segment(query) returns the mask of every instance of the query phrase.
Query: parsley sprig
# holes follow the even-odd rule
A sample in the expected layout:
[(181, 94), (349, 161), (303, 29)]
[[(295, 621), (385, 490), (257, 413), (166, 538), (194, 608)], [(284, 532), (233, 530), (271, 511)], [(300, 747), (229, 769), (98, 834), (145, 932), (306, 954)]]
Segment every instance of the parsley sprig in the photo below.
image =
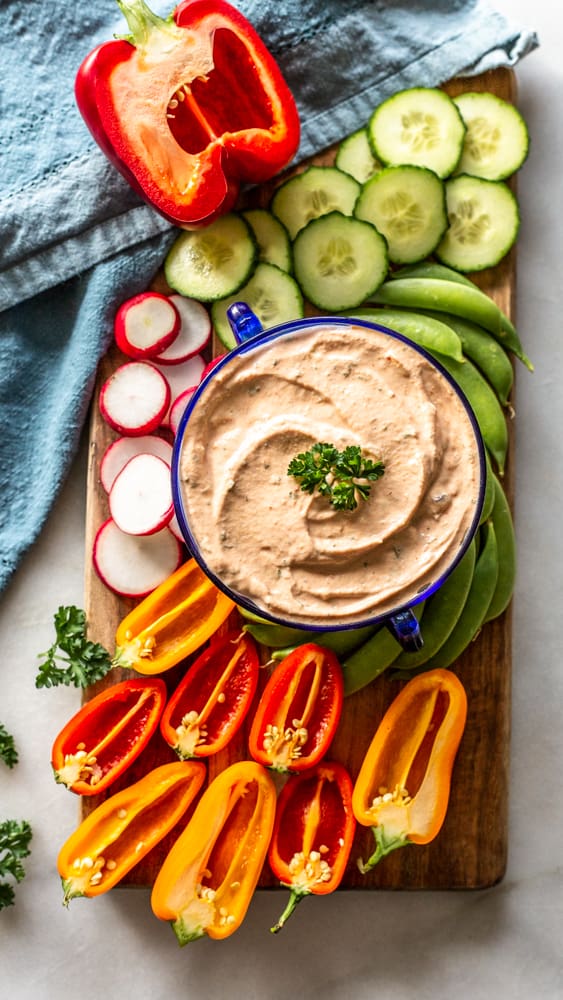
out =
[[(0, 879), (9, 876), (19, 883), (25, 877), (25, 870), (21, 860), (30, 854), (29, 846), (32, 836), (31, 825), (26, 821), (20, 821), (9, 819), (0, 823)], [(15, 899), (14, 889), (10, 882), (0, 881), (0, 910), (13, 904)]]
[(366, 500), (370, 493), (372, 483), (383, 476), (385, 469), (383, 461), (375, 461), (363, 457), (359, 446), (351, 445), (340, 451), (331, 443), (316, 443), (306, 452), (299, 453), (289, 464), (287, 474), (296, 478), (302, 491), (311, 494), (316, 490), (323, 496), (328, 497), (333, 507), (338, 510), (352, 510), (356, 508), (360, 499)]
[(56, 640), (46, 652), (39, 655), (44, 658), (39, 667), (35, 682), (37, 688), (50, 687), (62, 684), (67, 686), (86, 687), (103, 678), (113, 665), (109, 652), (100, 644), (91, 641), (86, 638), (86, 619), (84, 611), (72, 606), (60, 606), (54, 617)]
[(18, 753), (15, 744), (14, 738), (6, 729), (4, 725), (0, 722), (0, 757), (11, 770), (18, 762)]

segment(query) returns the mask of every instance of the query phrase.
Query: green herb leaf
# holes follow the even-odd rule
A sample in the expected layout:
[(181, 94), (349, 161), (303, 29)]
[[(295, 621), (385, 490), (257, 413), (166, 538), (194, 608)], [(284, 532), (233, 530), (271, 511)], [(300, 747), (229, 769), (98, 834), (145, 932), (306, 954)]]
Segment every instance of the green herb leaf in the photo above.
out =
[(370, 495), (371, 484), (383, 476), (385, 469), (383, 461), (374, 461), (363, 457), (359, 446), (347, 446), (341, 453), (332, 443), (315, 443), (309, 451), (298, 454), (289, 464), (287, 474), (297, 479), (302, 491), (311, 494), (316, 490), (323, 496), (328, 497), (333, 507), (338, 510), (352, 510), (357, 507), (359, 499), (366, 500)]
[(103, 678), (113, 666), (109, 652), (100, 644), (86, 639), (86, 620), (84, 611), (72, 606), (60, 606), (54, 617), (56, 640), (46, 653), (40, 654), (43, 659), (39, 666), (39, 672), (35, 681), (36, 688), (57, 686), (62, 684), (67, 686), (86, 687)]
[(18, 762), (18, 754), (15, 745), (14, 739), (12, 735), (10, 735), (2, 723), (0, 723), (0, 757), (9, 768), (13, 768)]
[[(0, 823), (0, 877), (11, 876), (16, 882), (20, 882), (25, 876), (25, 870), (22, 864), (22, 859), (30, 855), (29, 845), (32, 838), (32, 832), (30, 824), (26, 821), (6, 820)], [(14, 887), (7, 882), (1, 881), (0, 886), (0, 909), (14, 904)]]

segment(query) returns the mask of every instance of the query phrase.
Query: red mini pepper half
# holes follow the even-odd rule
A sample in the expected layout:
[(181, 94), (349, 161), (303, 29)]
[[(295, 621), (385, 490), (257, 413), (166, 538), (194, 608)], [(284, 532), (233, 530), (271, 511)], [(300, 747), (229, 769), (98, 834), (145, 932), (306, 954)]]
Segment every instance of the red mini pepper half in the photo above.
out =
[(86, 703), (68, 722), (54, 741), (51, 758), (55, 779), (77, 794), (87, 796), (101, 793), (118, 778), (140, 754), (157, 728), (166, 701), (166, 688), (163, 680), (138, 678), (124, 681), (106, 689)]
[(143, 0), (117, 0), (130, 28), (131, 38), (111, 41), (98, 46), (83, 62), (76, 77), (75, 92), (78, 107), (95, 140), (136, 191), (175, 225), (189, 229), (203, 225), (234, 206), (241, 182), (259, 183), (275, 175), (291, 161), (299, 145), (299, 119), (294, 100), (276, 62), (249, 22), (225, 0), (183, 0), (167, 20), (154, 15)]
[(332, 651), (311, 642), (295, 648), (275, 669), (266, 685), (254, 717), (249, 736), (249, 749), (252, 757), (258, 762), (280, 772), (299, 772), (319, 762), (329, 747), (339, 722), (343, 704), (343, 678), (340, 663)]
[(161, 717), (160, 728), (163, 737), (182, 759), (208, 757), (223, 749), (239, 728), (249, 708), (257, 688), (259, 669), (259, 658), (255, 643), (247, 634), (228, 634), (208, 647), (188, 669), (183, 679), (171, 696)]
[(289, 777), (278, 798), (274, 831), (267, 858), (273, 872), (291, 892), (289, 901), (281, 917), (271, 930), (275, 933), (281, 929), (303, 896), (311, 894), (323, 895), (333, 892), (339, 885), (343, 878), (353, 842), (356, 826), (352, 805), (353, 782), (346, 769), (339, 763), (326, 761), (303, 773)]

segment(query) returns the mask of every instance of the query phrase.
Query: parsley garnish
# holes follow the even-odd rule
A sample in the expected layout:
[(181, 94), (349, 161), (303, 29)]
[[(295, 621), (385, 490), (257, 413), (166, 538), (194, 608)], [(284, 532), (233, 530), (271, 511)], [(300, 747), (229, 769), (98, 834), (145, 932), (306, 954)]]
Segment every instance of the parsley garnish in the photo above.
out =
[(359, 499), (367, 499), (370, 493), (372, 483), (383, 476), (385, 469), (383, 461), (374, 462), (370, 459), (362, 458), (360, 446), (348, 446), (341, 452), (331, 443), (315, 443), (309, 451), (298, 454), (289, 464), (287, 474), (297, 479), (303, 492), (311, 494), (317, 489), (320, 494), (329, 498), (333, 507), (338, 510), (352, 510), (357, 507)]
[(0, 723), (0, 757), (9, 768), (13, 768), (18, 762), (18, 755), (13, 737), (6, 729), (2, 723)]
[[(32, 837), (31, 825), (26, 821), (6, 820), (0, 823), (0, 877), (10, 876), (17, 882), (21, 882), (25, 875), (25, 870), (20, 860), (30, 855), (29, 845)], [(0, 881), (0, 910), (14, 903), (14, 887), (6, 881)]]
[[(56, 640), (46, 653), (40, 654), (44, 659), (39, 668), (35, 683), (37, 688), (57, 686), (61, 684), (79, 687), (87, 687), (104, 677), (113, 665), (109, 652), (100, 644), (86, 639), (86, 620), (84, 611), (72, 606), (60, 606), (54, 617)], [(65, 655), (59, 655), (58, 651)]]

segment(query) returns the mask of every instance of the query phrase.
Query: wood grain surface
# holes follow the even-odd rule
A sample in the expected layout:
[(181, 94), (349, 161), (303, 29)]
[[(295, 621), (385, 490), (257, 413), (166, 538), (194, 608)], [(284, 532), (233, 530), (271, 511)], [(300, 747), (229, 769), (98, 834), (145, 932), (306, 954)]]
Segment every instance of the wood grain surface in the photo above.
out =
[[(359, 827), (342, 888), (385, 889), (467, 889), (488, 887), (498, 882), (505, 872), (508, 837), (507, 821), (511, 680), (511, 608), (499, 618), (487, 624), (454, 666), (467, 691), (469, 708), (467, 726), (455, 764), (448, 815), (436, 841), (425, 847), (407, 847), (388, 856), (369, 875), (361, 875), (355, 862), (371, 853), (373, 838), (370, 830)], [(116, 436), (99, 416), (96, 391), (92, 406), (87, 490), (85, 604), (90, 636), (113, 651), (116, 626), (133, 604), (117, 598), (100, 581), (92, 566), (91, 556), (94, 533), (108, 515), (107, 498), (99, 480), (99, 463), (106, 447)], [(344, 713), (329, 756), (342, 761), (354, 778), (380, 718), (401, 685), (384, 674), (367, 688), (346, 699)], [(514, 321), (516, 258), (513, 250), (498, 267), (474, 276), (475, 280)], [(516, 100), (516, 83), (512, 70), (495, 70), (470, 79), (453, 81), (444, 87), (453, 96), (465, 90), (489, 90), (510, 101)], [(137, 779), (157, 764), (177, 759), (158, 733), (125, 776), (110, 789), (108, 795)], [(137, 865), (122, 885), (151, 885), (178, 829)], [(248, 756), (244, 729), (228, 749), (208, 761), (209, 779), (233, 761)], [(513, 499), (513, 422), (508, 416), (510, 445), (504, 484), (510, 503)], [(123, 358), (113, 351), (100, 363), (97, 388)], [(273, 188), (270, 184), (246, 196), (244, 204), (267, 206)], [(128, 675), (126, 671), (114, 670), (104, 680), (84, 694), (87, 698)], [(170, 691), (175, 687), (186, 668), (186, 662), (163, 675)], [(101, 800), (101, 796), (80, 800), (80, 815), (87, 815)], [(276, 883), (266, 864), (259, 885), (272, 888)], [(329, 164), (334, 160), (334, 147), (314, 159), (316, 163)], [(154, 287), (165, 287), (158, 275)], [(268, 671), (262, 670), (264, 683)]]

